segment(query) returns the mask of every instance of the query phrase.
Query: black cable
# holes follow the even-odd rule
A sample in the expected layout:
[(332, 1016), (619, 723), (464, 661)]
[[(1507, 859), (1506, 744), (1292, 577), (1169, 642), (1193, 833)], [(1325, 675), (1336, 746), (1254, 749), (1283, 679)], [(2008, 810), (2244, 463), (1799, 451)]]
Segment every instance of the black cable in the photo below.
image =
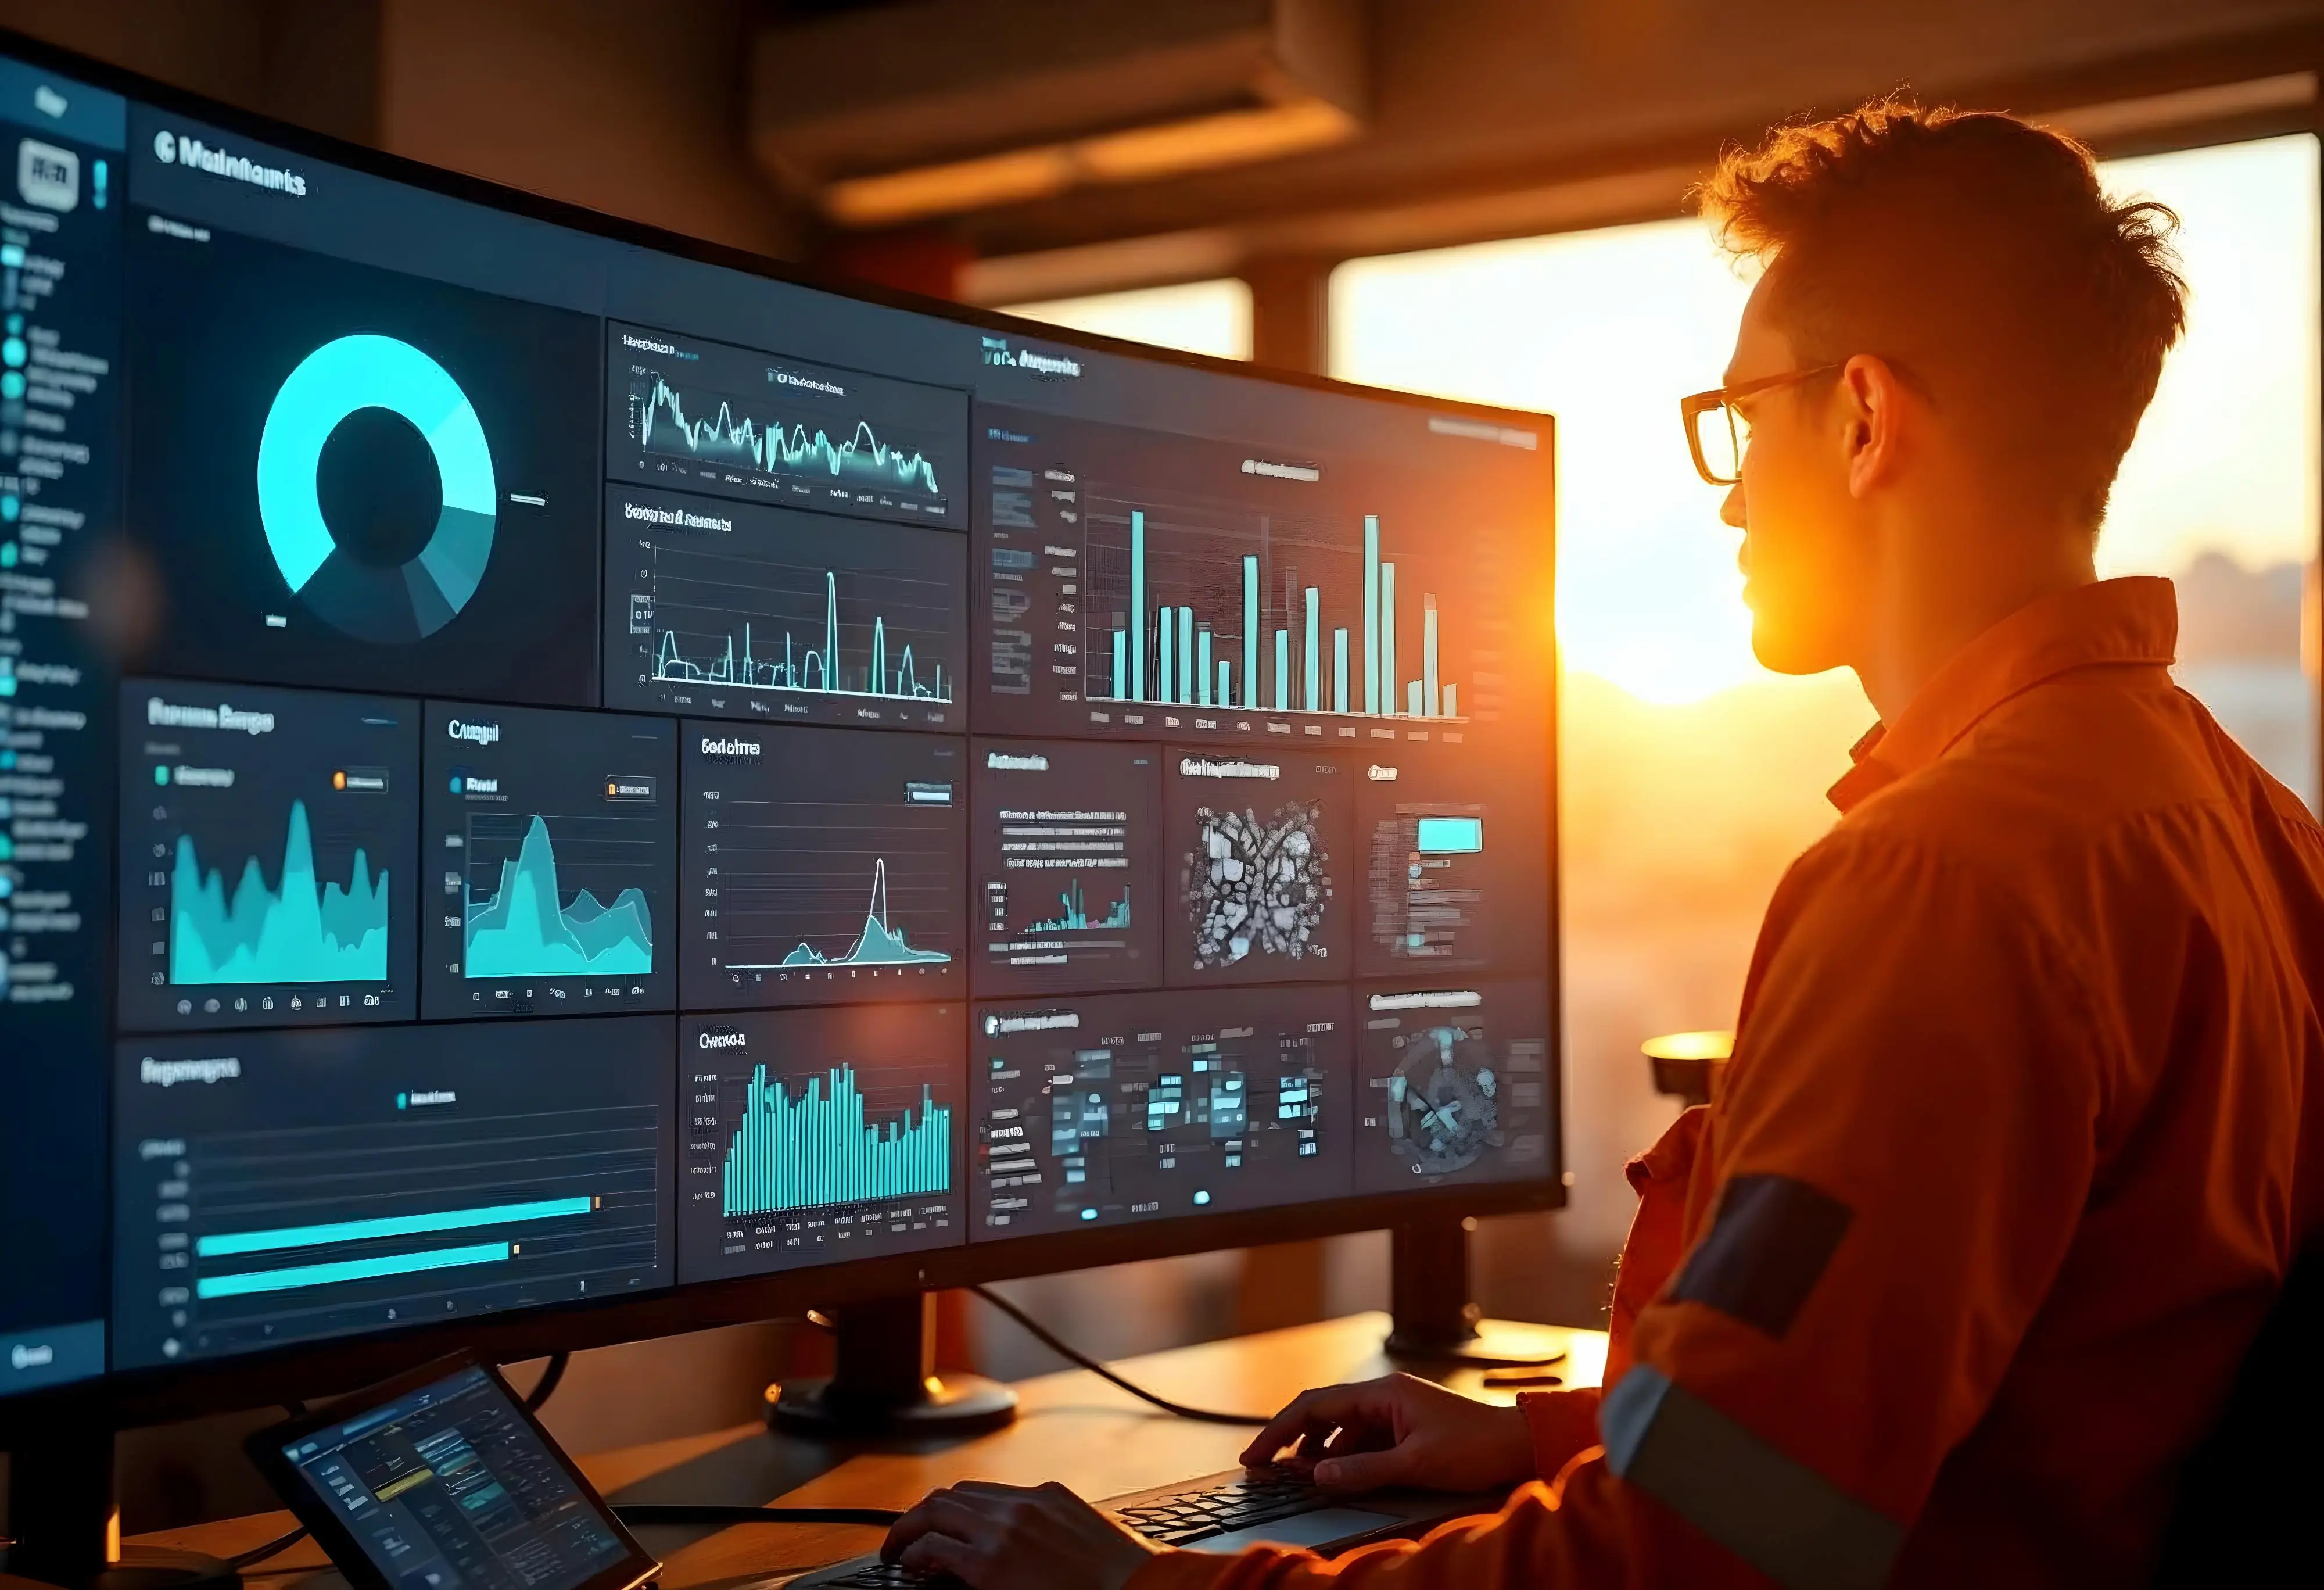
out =
[(669, 1504), (628, 1504), (613, 1507), (613, 1511), (623, 1523), (635, 1526), (696, 1524), (729, 1525), (756, 1523), (892, 1525), (903, 1515), (899, 1510), (834, 1507), (780, 1507), (708, 1504), (672, 1503)]
[(246, 1568), (278, 1554), (306, 1538), (309, 1532), (303, 1526), (262, 1545), (225, 1559), (226, 1566), (237, 1571)]
[(1200, 1409), (1173, 1401), (1132, 1382), (1102, 1362), (1081, 1352), (1059, 1338), (1011, 1301), (983, 1285), (974, 1285), (966, 1290), (1004, 1313), (1053, 1352), (1141, 1400), (1175, 1416), (1200, 1422), (1244, 1427), (1262, 1427), (1271, 1422), (1272, 1416), (1253, 1416)]
[(529, 1412), (538, 1412), (549, 1400), (559, 1385), (569, 1364), (570, 1353), (560, 1351), (550, 1356), (540, 1379), (523, 1399), (523, 1406)]

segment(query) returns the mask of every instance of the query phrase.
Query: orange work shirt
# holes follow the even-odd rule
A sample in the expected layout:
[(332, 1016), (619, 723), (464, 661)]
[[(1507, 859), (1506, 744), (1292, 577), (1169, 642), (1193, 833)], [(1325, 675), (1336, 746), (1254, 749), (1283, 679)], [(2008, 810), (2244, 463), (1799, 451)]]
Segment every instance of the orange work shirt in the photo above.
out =
[(2168, 581), (2132, 578), (2043, 599), (1994, 625), (1950, 661), (1831, 791), (1843, 818), (1790, 868), (1771, 902), (1746, 985), (1734, 1055), (1711, 1107), (1691, 1112), (1630, 1170), (1642, 1204), (1623, 1258), (1606, 1389), (1526, 1398), (1541, 1474), (1499, 1512), (1328, 1562), (1268, 1548), (1230, 1558), (1174, 1551), (1140, 1568), (1131, 1590), (1465, 1586), (2043, 1586), (2144, 1583), (2174, 1502), (2177, 1471), (2216, 1417), (2283, 1277), (2324, 1212), (2324, 831), (2170, 679), (2177, 613)]

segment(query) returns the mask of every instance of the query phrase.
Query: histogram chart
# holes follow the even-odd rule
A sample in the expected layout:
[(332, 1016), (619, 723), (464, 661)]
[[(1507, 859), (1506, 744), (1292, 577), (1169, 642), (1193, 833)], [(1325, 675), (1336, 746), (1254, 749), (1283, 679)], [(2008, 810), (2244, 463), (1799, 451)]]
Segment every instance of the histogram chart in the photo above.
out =
[(1545, 1174), (1555, 1136), (1554, 1099), (1550, 1083), (1549, 1003), (1547, 985), (1537, 983), (1415, 984), (1360, 985), (1357, 1001), (1356, 1184), (1359, 1191), (1388, 1191), (1459, 1181), (1535, 1179)]
[(684, 888), (690, 911), (680, 991), (687, 1007), (706, 1009), (945, 995), (964, 983), (964, 745), (926, 735), (690, 722), (682, 726), (686, 790)]
[(429, 703), (426, 713), (426, 952), (422, 1012), (431, 1019), (671, 1009), (675, 1003), (674, 901), (678, 813), (675, 725), (663, 718)]
[(586, 1046), (560, 1023), (184, 1036), (124, 1042), (116, 1050), (115, 1362), (151, 1365), (388, 1327), (643, 1290), (674, 1280), (672, 1216), (659, 1168), (675, 1162), (673, 1039), (668, 1018), (632, 1017), (594, 1022)]
[(1228, 992), (1194, 1005), (1157, 994), (1111, 995), (1038, 1004), (979, 1004), (972, 1023), (971, 1069), (976, 1168), (973, 1241), (1335, 1197), (1351, 1188), (1351, 1061), (1344, 988)]
[(965, 537), (877, 523), (837, 527), (828, 519), (793, 512), (617, 486), (607, 493), (606, 700), (612, 706), (714, 714), (747, 719), (944, 729), (960, 725), (960, 666), (965, 649)]
[(1008, 995), (1152, 985), (1159, 980), (1158, 752), (1153, 747), (1084, 742), (976, 740), (971, 745), (977, 956), (971, 978), (979, 994)]
[(125, 1030), (411, 1019), (416, 850), (410, 826), (417, 809), (419, 712), (416, 702), (293, 691), (131, 680), (122, 688), (121, 1020)]
[(686, 1019), (679, 1029), (687, 1125), (680, 1187), (680, 1274), (687, 1280), (733, 1276), (952, 1244), (962, 1240), (965, 1197), (959, 1170), (964, 1133), (959, 1093), (964, 1059), (963, 1008), (956, 1004), (901, 1004)]
[(977, 457), (979, 652), (989, 663), (979, 721), (1009, 731), (1303, 737), (1337, 744), (1465, 744), (1475, 724), (1507, 716), (1511, 689), (1546, 689), (1545, 663), (1511, 646), (1536, 592), (1513, 573), (1526, 563), (1502, 503), (1463, 511), (1446, 493), (1418, 490), (1393, 459), (1284, 458), (1255, 446), (1056, 419), (988, 408)]
[(956, 526), (967, 431), (966, 393), (847, 370), (663, 331), (613, 323), (609, 328), (609, 467), (616, 478), (879, 519)]

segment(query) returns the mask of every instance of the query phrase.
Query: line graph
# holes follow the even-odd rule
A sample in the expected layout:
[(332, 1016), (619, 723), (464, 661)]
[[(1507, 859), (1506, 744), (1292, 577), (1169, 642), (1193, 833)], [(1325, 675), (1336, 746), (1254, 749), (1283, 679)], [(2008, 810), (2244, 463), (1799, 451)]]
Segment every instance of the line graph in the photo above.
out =
[(703, 1009), (945, 994), (959, 985), (965, 927), (964, 791), (958, 744), (933, 735), (807, 727), (689, 725), (686, 726), (685, 898), (692, 903), (681, 981), (686, 1004)]
[(810, 434), (807, 421), (762, 421), (735, 412), (740, 399), (723, 394), (696, 393), (697, 405), (716, 399), (716, 414), (698, 420), (687, 416), (685, 393), (659, 377), (632, 386), (632, 431), (648, 450), (736, 464), (746, 462), (763, 473), (824, 473), (835, 479), (879, 482), (935, 496), (942, 494), (934, 462), (921, 450), (884, 444), (867, 421), (859, 420), (844, 440), (838, 440), (818, 425)]
[(955, 727), (965, 619), (965, 539), (945, 531), (862, 522), (839, 536), (823, 515), (618, 487), (608, 497), (606, 670), (608, 703), (641, 707), (706, 710), (740, 717), (936, 728)]
[(964, 522), (964, 471), (967, 447), (968, 402), (964, 392), (816, 364), (779, 354), (616, 323), (608, 326), (608, 470), (615, 478), (868, 518), (955, 527)]
[(739, 656), (731, 629), (715, 658), (689, 658), (681, 649), (681, 638), (677, 631), (663, 629), (657, 643), (653, 676), (656, 680), (732, 684), (747, 688), (947, 702), (953, 698), (943, 661), (933, 662), (931, 678), (924, 683), (915, 660), (913, 642), (906, 641), (891, 661), (884, 614), (873, 614), (867, 656), (860, 670), (849, 668), (842, 650), (837, 574), (825, 571), (825, 612), (821, 646), (797, 648), (792, 628), (781, 628), (779, 655), (770, 642), (768, 655), (759, 656), (752, 621), (743, 622)]
[[(477, 813), (468, 819), (464, 904), (465, 975), (472, 980), (578, 975), (645, 976), (653, 967), (652, 911), (644, 889), (623, 886), (603, 901), (586, 886), (568, 886), (560, 875), (558, 849), (544, 816)], [(650, 818), (561, 816), (557, 825), (565, 834), (566, 872), (574, 872), (576, 857), (586, 856), (594, 872), (616, 875), (630, 868), (650, 878), (656, 860)], [(507, 855), (509, 829), (522, 829), (513, 859)]]

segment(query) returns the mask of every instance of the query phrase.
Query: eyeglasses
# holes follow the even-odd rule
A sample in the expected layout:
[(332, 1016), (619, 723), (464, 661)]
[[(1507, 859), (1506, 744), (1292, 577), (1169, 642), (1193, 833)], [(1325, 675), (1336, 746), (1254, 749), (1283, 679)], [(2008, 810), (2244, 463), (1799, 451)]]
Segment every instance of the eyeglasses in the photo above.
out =
[(1707, 484), (1729, 486), (1739, 482), (1741, 461), (1749, 443), (1750, 421), (1736, 406), (1736, 400), (1832, 374), (1844, 367), (1845, 361), (1776, 374), (1736, 385), (1692, 394), (1681, 400), (1682, 417), (1694, 466)]

